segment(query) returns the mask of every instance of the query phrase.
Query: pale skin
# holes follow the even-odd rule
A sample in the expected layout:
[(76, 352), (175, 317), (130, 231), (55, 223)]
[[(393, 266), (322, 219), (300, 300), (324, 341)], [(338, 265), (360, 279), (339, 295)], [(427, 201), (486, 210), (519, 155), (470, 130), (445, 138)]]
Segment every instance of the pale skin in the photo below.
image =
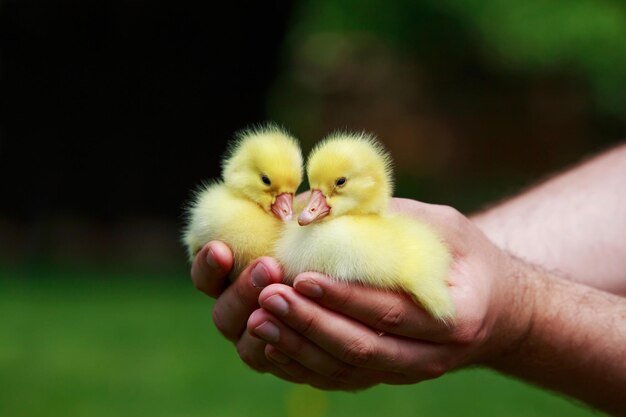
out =
[(225, 291), (225, 277), (232, 265), (232, 253), (222, 242), (210, 242), (198, 254), (192, 268), (192, 278), (197, 288), (217, 300), (213, 312), (214, 323), (224, 336), (235, 343), (242, 360), (257, 371), (272, 373), (284, 379), (325, 389), (357, 390), (381, 383), (406, 384), (431, 379), (458, 368), (474, 365), (487, 366), (570, 396), (618, 416), (626, 412), (626, 299), (618, 295), (626, 293), (626, 145), (604, 153), (470, 219), (448, 207), (431, 205), (404, 199), (394, 199), (391, 208), (411, 215), (434, 226), (444, 238), (455, 256), (448, 282), (457, 313), (456, 322), (448, 326), (431, 318), (406, 295), (352, 285), (344, 285), (316, 273), (304, 273), (297, 277), (292, 287), (281, 284), (281, 269), (273, 258), (262, 258), (254, 262)]

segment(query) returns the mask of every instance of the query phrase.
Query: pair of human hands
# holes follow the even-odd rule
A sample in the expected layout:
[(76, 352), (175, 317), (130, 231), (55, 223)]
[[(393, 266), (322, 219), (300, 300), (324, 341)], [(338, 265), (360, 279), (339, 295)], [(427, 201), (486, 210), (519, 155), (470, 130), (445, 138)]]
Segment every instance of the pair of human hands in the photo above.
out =
[(471, 221), (450, 207), (431, 205), (407, 199), (393, 199), (391, 210), (409, 215), (434, 227), (448, 246), (453, 256), (448, 282), (456, 313), (455, 319), (448, 324), (432, 318), (406, 294), (339, 282), (319, 273), (307, 272), (300, 274), (290, 286), (282, 284), (283, 277), (280, 265), (271, 257), (263, 257), (252, 263), (228, 286), (228, 274), (233, 263), (232, 252), (223, 242), (208, 242), (196, 256), (191, 273), (194, 284), (202, 292), (217, 299), (213, 312), (213, 321), (220, 332), (235, 345), (242, 360), (256, 371), (271, 373), (283, 379), (324, 389), (357, 390), (381, 383), (408, 384), (438, 377), (450, 370), (469, 365), (489, 362), (517, 342), (529, 324), (529, 317), (516, 278), (516, 261), (493, 245)]

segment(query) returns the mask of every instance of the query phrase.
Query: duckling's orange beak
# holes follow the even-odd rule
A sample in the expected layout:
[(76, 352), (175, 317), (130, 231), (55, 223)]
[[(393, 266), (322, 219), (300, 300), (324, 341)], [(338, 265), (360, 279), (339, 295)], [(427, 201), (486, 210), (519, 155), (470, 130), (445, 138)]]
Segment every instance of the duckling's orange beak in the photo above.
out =
[(298, 218), (299, 225), (304, 226), (321, 219), (329, 214), (332, 208), (327, 203), (326, 198), (321, 191), (316, 189), (311, 191), (309, 202), (305, 209), (301, 213)]
[(287, 192), (278, 195), (274, 202), (271, 206), (271, 210), (274, 215), (282, 221), (285, 222), (291, 220), (293, 213), (293, 194)]

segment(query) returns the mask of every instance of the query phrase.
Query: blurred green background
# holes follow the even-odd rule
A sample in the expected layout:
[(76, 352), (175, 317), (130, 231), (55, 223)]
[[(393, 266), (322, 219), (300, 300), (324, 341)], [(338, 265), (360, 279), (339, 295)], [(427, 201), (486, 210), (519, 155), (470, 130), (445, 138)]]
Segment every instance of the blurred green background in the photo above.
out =
[(330, 1), (269, 2), (257, 5), (148, 2), (95, 1), (91, 2), (1, 0), (0, 5), (0, 343), (0, 416), (299, 416), (585, 416), (598, 414), (559, 396), (485, 370), (464, 370), (414, 386), (382, 386), (358, 393), (327, 393), (251, 372), (239, 360), (232, 345), (219, 336), (211, 321), (212, 301), (194, 290), (179, 238), (184, 203), (200, 180), (219, 176), (219, 160), (232, 133), (251, 124), (273, 119), (287, 127), (308, 148), (335, 129), (367, 130), (377, 134), (395, 157), (399, 196), (452, 205), (468, 214), (554, 172), (623, 140), (626, 130), (626, 5), (620, 1), (557, 0), (516, 2), (460, 0)]

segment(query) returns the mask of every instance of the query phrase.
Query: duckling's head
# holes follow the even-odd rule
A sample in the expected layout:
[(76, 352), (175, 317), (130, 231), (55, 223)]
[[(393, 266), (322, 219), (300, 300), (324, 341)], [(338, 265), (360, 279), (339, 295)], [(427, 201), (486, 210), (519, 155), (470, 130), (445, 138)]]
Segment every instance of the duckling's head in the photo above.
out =
[(291, 219), (293, 211), (293, 197), (302, 179), (303, 163), (301, 151), (297, 140), (280, 128), (274, 125), (270, 125), (265, 127), (246, 130), (239, 134), (230, 149), (222, 164), (224, 183), (233, 191), (257, 203), (267, 212), (273, 214), (283, 221)]
[(388, 153), (374, 136), (364, 133), (335, 133), (320, 142), (312, 151), (307, 162), (307, 171), (311, 192), (309, 203), (297, 219), (302, 226), (324, 218), (328, 219), (347, 214), (373, 214), (382, 213), (386, 208), (393, 192), (391, 159)]

